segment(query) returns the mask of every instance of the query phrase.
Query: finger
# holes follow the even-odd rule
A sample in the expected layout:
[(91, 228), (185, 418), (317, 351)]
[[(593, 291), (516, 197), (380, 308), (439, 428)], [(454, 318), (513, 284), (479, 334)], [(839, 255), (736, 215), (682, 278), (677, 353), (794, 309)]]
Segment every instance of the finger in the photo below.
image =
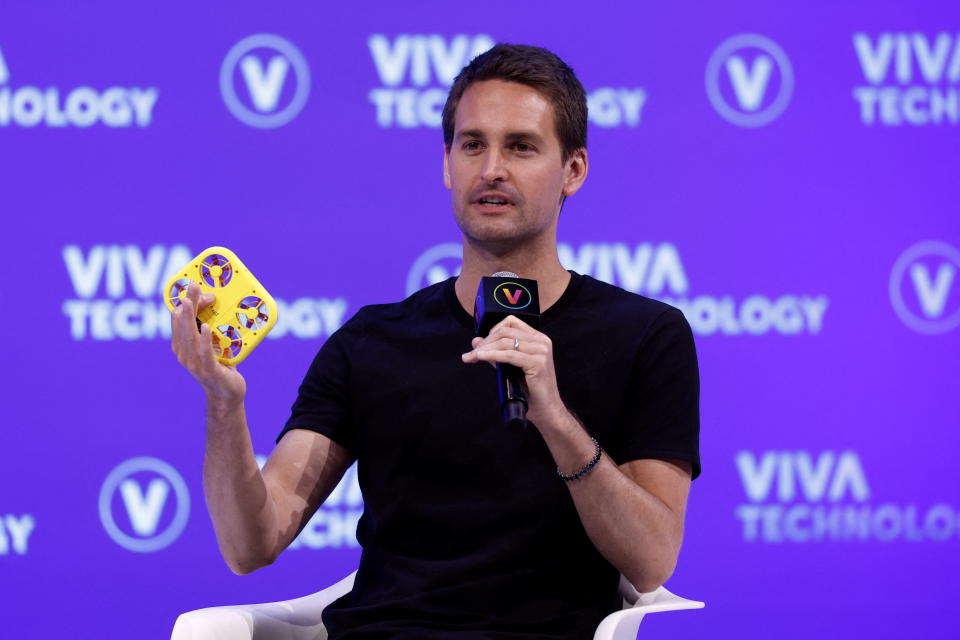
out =
[(193, 282), (188, 285), (186, 296), (193, 304), (194, 308), (197, 308), (202, 291), (199, 285)]
[(500, 326), (502, 327), (492, 329), (486, 337), (485, 340), (490, 341), (494, 341), (504, 337), (521, 337), (522, 334), (529, 335), (516, 328)]
[(490, 332), (491, 334), (499, 328), (504, 327), (508, 327), (524, 329), (524, 328), (531, 331), (535, 331), (532, 327), (515, 316), (509, 315), (494, 326)]
[(178, 306), (172, 310), (170, 317), (171, 327), (171, 348), (174, 353), (177, 354), (178, 336), (178, 319), (180, 311), (180, 307)]
[(516, 325), (508, 324), (500, 324), (493, 328), (488, 334), (488, 338), (492, 337), (497, 338), (504, 336), (517, 337), (523, 340), (536, 340), (546, 336), (525, 324)]
[[(479, 362), (481, 361), (477, 354), (477, 350), (472, 350), (465, 353), (461, 354), (461, 358), (463, 362), (469, 364)], [(497, 363), (493, 361), (489, 361), (488, 363), (495, 368)]]
[(199, 338), (197, 342), (197, 361), (203, 371), (208, 375), (212, 374), (218, 364), (217, 357), (218, 352), (217, 345), (213, 340), (212, 331), (209, 325), (203, 323), (200, 329)]
[(188, 357), (192, 350), (197, 335), (194, 308), (192, 301), (188, 297), (184, 297), (175, 312), (174, 329), (174, 333), (173, 340), (178, 356)]
[(541, 355), (549, 352), (549, 348), (545, 344), (531, 340), (516, 339), (511, 337), (507, 337), (477, 347), (474, 351), (503, 350), (517, 351), (533, 355)]
[(522, 369), (531, 365), (533, 356), (522, 352), (512, 350), (512, 348), (508, 350), (499, 349), (483, 350), (476, 350), (463, 355), (463, 360), (468, 363), (481, 361), (493, 364), (499, 363), (508, 364), (512, 364)]
[(504, 338), (509, 338), (512, 346), (514, 337), (522, 343), (536, 343), (545, 341), (544, 335), (532, 330), (513, 327), (501, 327), (500, 329), (493, 331), (483, 340), (482, 344), (494, 343)]
[(515, 347), (516, 343), (513, 338), (501, 338), (497, 340), (488, 342), (477, 346), (473, 350), (461, 355), (471, 357), (472, 359), (475, 354), (491, 351), (516, 351)]
[(473, 351), (502, 350), (514, 350), (514, 346), (517, 344), (514, 337), (502, 337), (497, 339), (488, 341), (476, 347)]
[(214, 303), (216, 298), (215, 294), (208, 292), (202, 292), (200, 296), (197, 308), (198, 312)]

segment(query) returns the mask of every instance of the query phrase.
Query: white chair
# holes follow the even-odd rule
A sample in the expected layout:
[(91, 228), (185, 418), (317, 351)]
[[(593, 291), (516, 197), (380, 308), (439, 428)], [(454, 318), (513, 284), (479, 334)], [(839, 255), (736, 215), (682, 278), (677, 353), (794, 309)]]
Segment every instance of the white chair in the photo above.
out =
[[(175, 623), (171, 640), (327, 640), (327, 634), (321, 620), (321, 613), (325, 607), (352, 589), (355, 572), (337, 583), (317, 593), (293, 600), (273, 603), (205, 608), (181, 614)], [(703, 602), (684, 599), (673, 594), (662, 586), (652, 592), (641, 594), (621, 575), (619, 591), (623, 599), (623, 609), (607, 616), (597, 628), (593, 640), (635, 640), (639, 626), (645, 614), (665, 611), (704, 608)]]

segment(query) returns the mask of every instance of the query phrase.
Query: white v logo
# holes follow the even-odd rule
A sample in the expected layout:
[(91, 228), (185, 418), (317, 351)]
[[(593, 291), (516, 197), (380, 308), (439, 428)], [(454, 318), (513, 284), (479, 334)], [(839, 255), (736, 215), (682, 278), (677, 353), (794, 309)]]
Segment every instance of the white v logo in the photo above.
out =
[(727, 60), (725, 65), (728, 73), (740, 107), (746, 111), (755, 111), (760, 107), (773, 67), (773, 60), (768, 55), (759, 55), (754, 61), (752, 68), (748, 71), (746, 63), (740, 56), (732, 55)]
[(914, 263), (910, 269), (910, 275), (924, 314), (929, 318), (937, 318), (942, 315), (956, 271), (955, 267), (948, 263), (942, 263), (937, 270), (935, 279), (931, 284), (930, 275), (925, 266), (919, 263)]
[(443, 281), (449, 278), (451, 275), (445, 267), (441, 265), (434, 265), (429, 268), (426, 274), (426, 280), (431, 284), (435, 284)]
[(149, 482), (145, 497), (139, 484), (130, 478), (120, 484), (120, 492), (134, 531), (138, 534), (144, 536), (149, 536), (155, 533), (170, 489), (169, 483), (159, 478), (155, 478)]
[(9, 78), (9, 71), (7, 66), (3, 57), (2, 51), (0, 51), (0, 84), (6, 83)]
[(283, 56), (275, 56), (268, 62), (266, 73), (257, 57), (248, 54), (240, 61), (240, 68), (255, 108), (262, 112), (268, 112), (274, 110), (280, 97), (283, 84), (290, 66), (288, 61)]

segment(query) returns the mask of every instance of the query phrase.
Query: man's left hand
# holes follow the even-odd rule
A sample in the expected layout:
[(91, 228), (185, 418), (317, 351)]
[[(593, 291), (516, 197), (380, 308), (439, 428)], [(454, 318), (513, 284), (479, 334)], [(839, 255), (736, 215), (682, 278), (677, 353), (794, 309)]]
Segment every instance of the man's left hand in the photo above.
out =
[(472, 339), (472, 350), (462, 355), (462, 360), (466, 363), (485, 361), (494, 366), (498, 363), (511, 364), (523, 370), (528, 390), (528, 404), (527, 417), (539, 426), (545, 426), (568, 413), (561, 400), (556, 380), (551, 341), (549, 337), (533, 328), (514, 316), (509, 316), (492, 328), (487, 337)]

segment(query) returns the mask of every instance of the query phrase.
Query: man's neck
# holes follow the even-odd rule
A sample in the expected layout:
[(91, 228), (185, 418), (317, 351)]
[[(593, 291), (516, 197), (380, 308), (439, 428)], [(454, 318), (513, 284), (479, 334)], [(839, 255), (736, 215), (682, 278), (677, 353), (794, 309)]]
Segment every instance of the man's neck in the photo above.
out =
[(455, 284), (455, 289), (459, 302), (467, 312), (472, 314), (474, 302), (481, 277), (489, 276), (498, 271), (509, 271), (515, 273), (520, 277), (537, 281), (541, 313), (559, 300), (569, 283), (571, 275), (561, 264), (557, 255), (555, 243), (550, 250), (532, 250), (528, 246), (523, 250), (514, 251), (499, 255), (476, 246), (465, 239), (462, 269)]

